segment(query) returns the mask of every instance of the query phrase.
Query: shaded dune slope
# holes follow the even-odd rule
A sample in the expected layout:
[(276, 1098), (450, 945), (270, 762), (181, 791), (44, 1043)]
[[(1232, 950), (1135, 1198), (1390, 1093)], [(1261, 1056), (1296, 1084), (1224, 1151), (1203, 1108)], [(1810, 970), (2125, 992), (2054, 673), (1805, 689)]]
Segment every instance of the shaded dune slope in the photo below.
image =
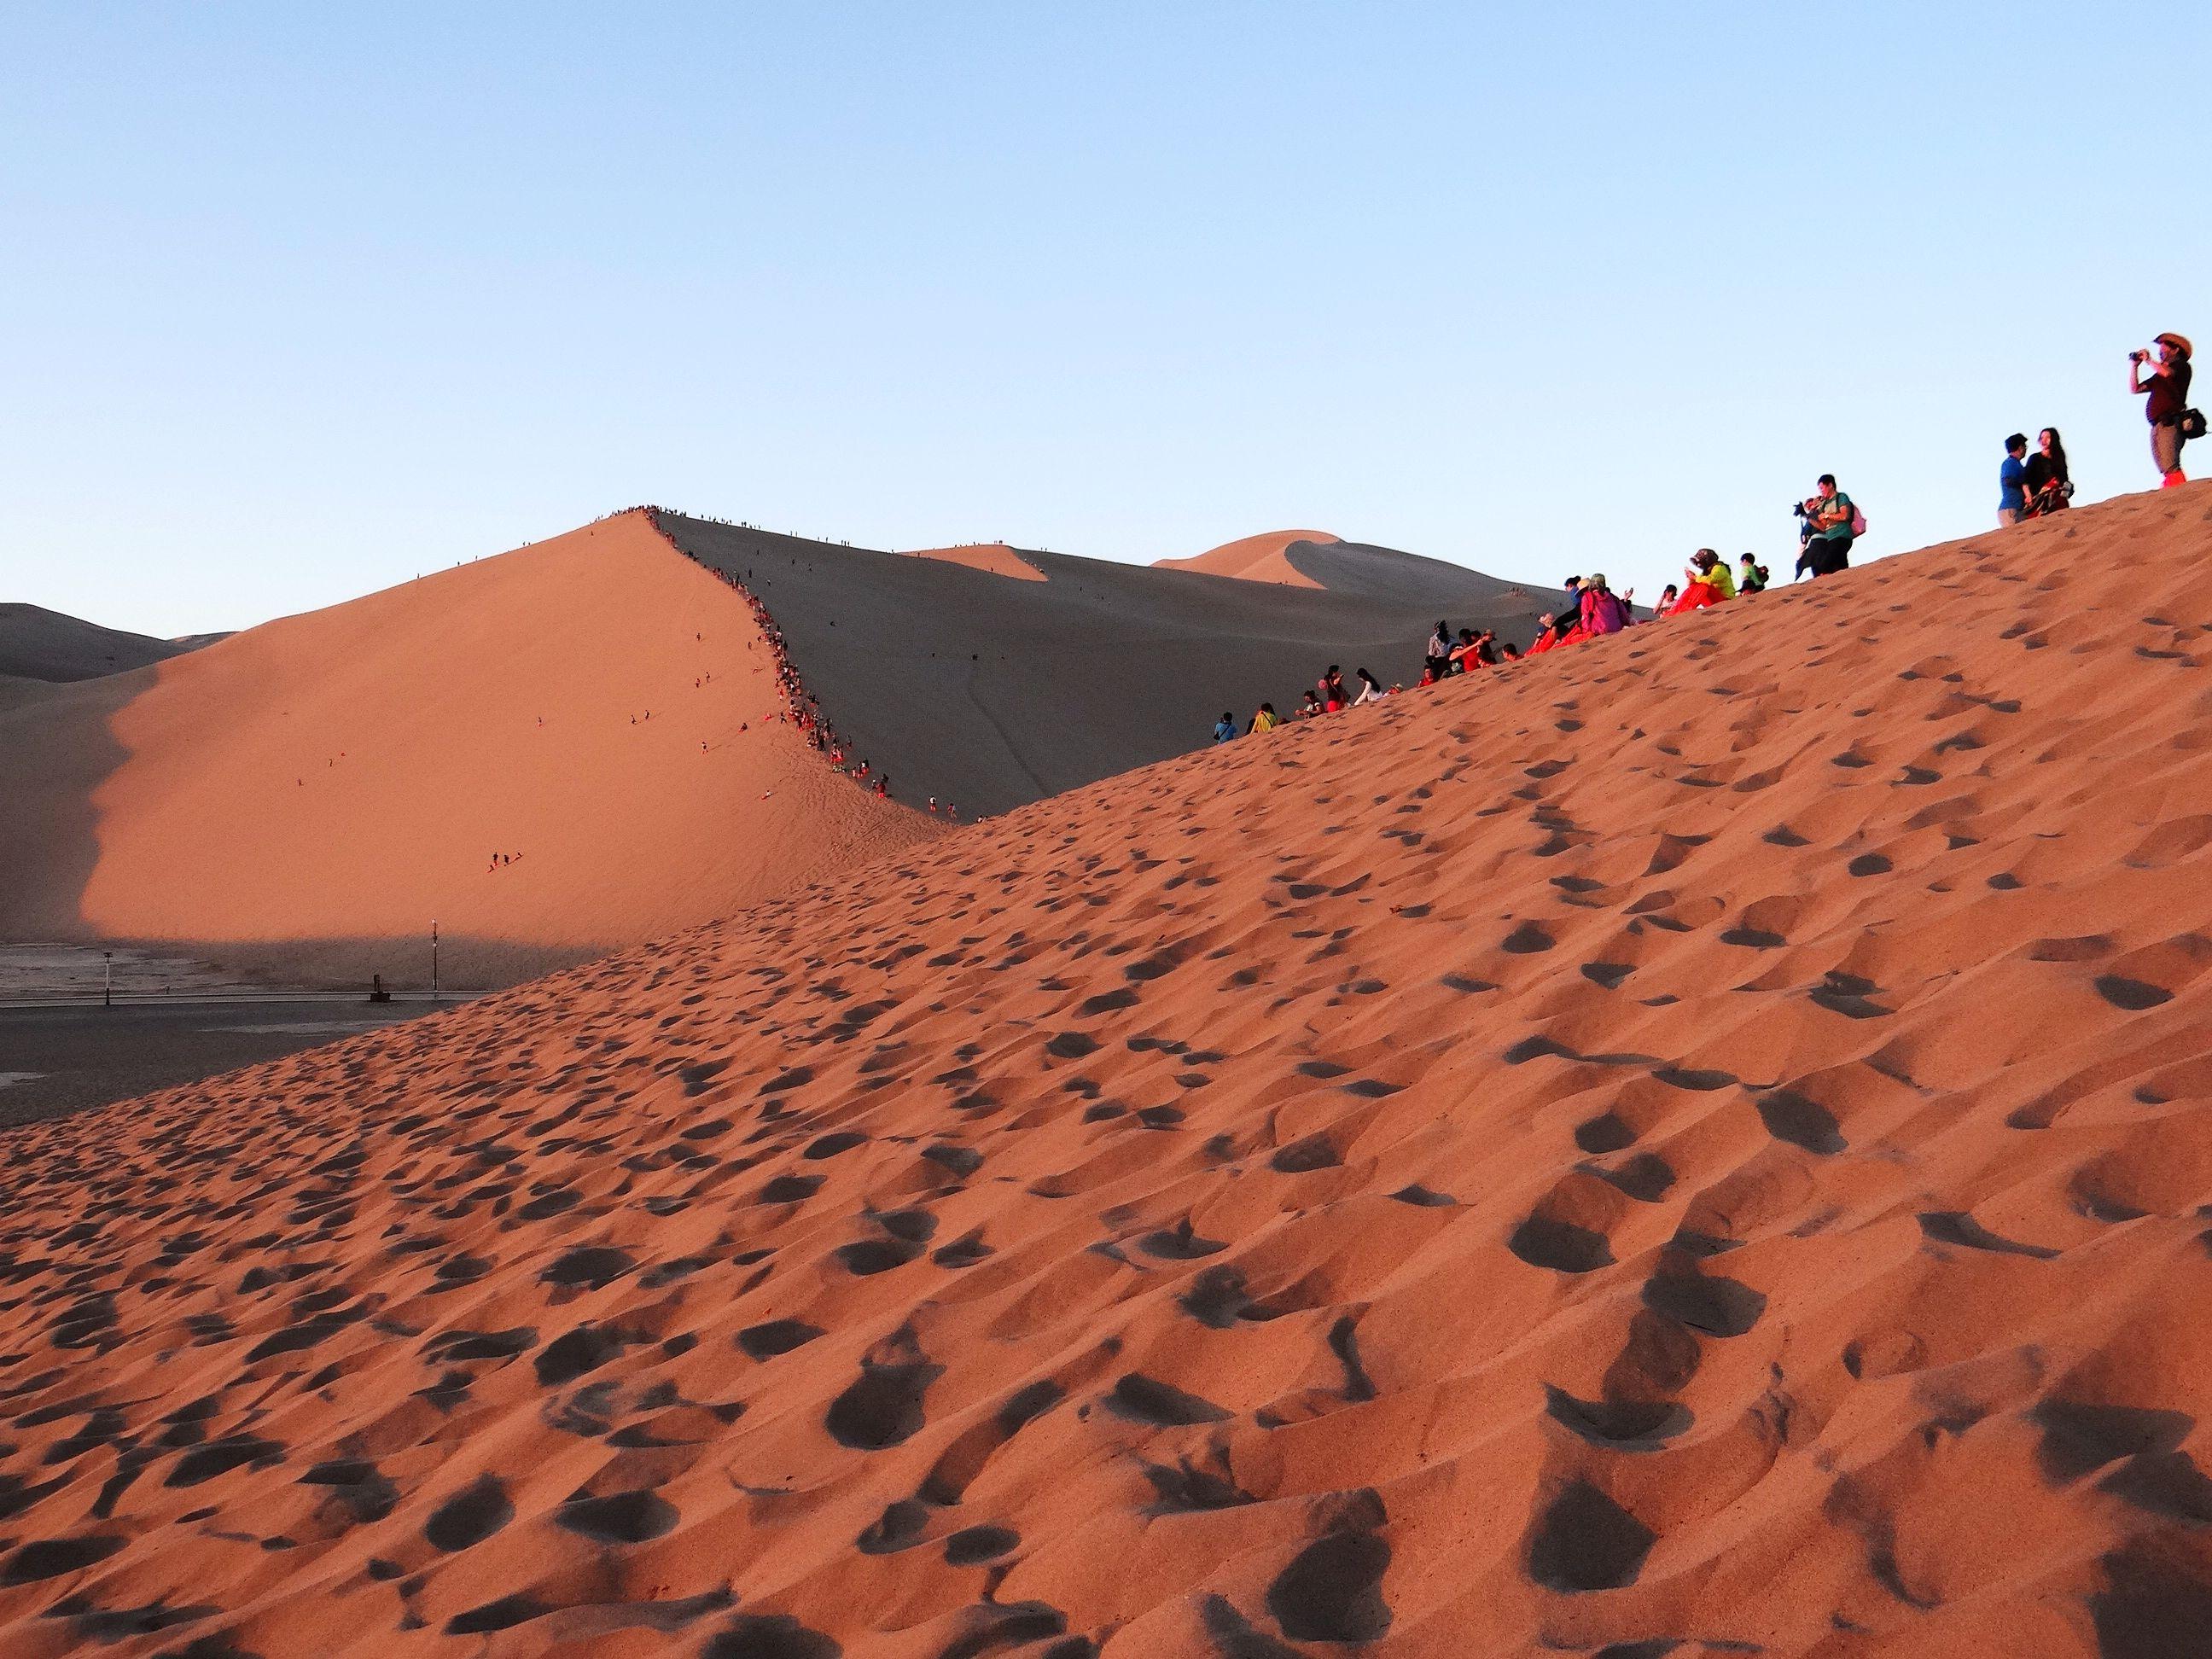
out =
[(0, 1647), (15, 1653), (616, 1654), (1271, 1659), (1335, 1652), (2120, 1656), (2191, 1652), (2212, 1601), (2212, 1334), (2207, 1334), (2212, 799), (2212, 488), (2196, 487), (1942, 548), (1133, 775), (971, 829), (827, 889), (390, 1032), (13, 1137), (0, 1181)]
[(1245, 718), (1266, 698), (1285, 712), (1330, 663), (1370, 665), (1385, 683), (1418, 678), (1422, 647), (1443, 605), (1455, 623), (1527, 632), (1535, 611), (1526, 592), (1463, 568), (1377, 549), (1311, 549), (1317, 569), (1355, 584), (1344, 592), (1279, 586), (1031, 550), (1019, 556), (1047, 580), (1021, 581), (954, 563), (808, 541), (662, 511), (656, 518), (678, 548), (712, 568), (735, 576), (762, 600), (786, 638), (793, 663), (852, 752), (891, 776), (895, 795), (911, 803), (933, 795), (970, 815), (996, 812), (1198, 747), (1224, 709)]
[(12, 875), (0, 905), (0, 937), (125, 939), (188, 946), (226, 960), (313, 975), (427, 975), (425, 938), (434, 918), (448, 939), (448, 983), (506, 980), (727, 913), (763, 895), (932, 833), (933, 826), (833, 776), (781, 722), (767, 645), (742, 600), (668, 548), (641, 514), (633, 514), (333, 608), (269, 623), (136, 673), (94, 681), (0, 709), (0, 836)]
[(0, 602), (0, 677), (52, 683), (75, 682), (126, 672), (184, 653), (216, 635), (173, 641), (107, 628), (30, 604)]

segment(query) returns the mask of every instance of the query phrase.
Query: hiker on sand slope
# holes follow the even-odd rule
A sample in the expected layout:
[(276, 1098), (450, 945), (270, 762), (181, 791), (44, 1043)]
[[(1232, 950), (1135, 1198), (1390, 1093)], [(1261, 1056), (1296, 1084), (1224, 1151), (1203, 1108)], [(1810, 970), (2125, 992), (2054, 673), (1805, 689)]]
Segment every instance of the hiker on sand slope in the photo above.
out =
[[(2161, 487), (2175, 487), (2187, 481), (2179, 462), (2185, 435), (2183, 428), (2192, 374), (2192, 348), (2187, 337), (2170, 331), (2156, 336), (2154, 351), (2137, 350), (2130, 353), (2130, 392), (2146, 396), (2146, 416), (2151, 428), (2151, 446), (2154, 460), (2161, 474)], [(2155, 364), (2147, 381), (2142, 370), (2155, 356)]]

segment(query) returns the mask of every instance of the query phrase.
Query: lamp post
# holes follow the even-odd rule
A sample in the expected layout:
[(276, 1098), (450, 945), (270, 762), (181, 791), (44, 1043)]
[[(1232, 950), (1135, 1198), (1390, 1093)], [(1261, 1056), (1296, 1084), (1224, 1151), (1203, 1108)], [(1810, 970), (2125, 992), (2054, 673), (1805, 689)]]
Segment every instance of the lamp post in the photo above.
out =
[(103, 951), (104, 966), (103, 1006), (112, 1006), (112, 952)]
[(432, 988), (434, 1000), (439, 1000), (439, 932), (437, 921), (434, 919), (432, 926), (431, 945), (432, 968)]

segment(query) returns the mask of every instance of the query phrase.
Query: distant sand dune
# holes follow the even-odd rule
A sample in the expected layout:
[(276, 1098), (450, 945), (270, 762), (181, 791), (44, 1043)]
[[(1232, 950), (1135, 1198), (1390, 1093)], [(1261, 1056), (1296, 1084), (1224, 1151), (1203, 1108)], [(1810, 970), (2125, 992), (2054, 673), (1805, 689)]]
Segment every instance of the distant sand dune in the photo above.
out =
[(188, 652), (220, 635), (198, 635), (187, 640), (167, 641), (107, 628), (26, 603), (0, 603), (0, 677), (54, 683), (70, 683), (127, 672)]
[(131, 938), (312, 976), (423, 976), (433, 920), (450, 939), (449, 983), (501, 980), (733, 911), (756, 897), (933, 833), (934, 825), (832, 775), (777, 714), (768, 651), (745, 605), (631, 515), (326, 610), (269, 623), (132, 675), (90, 683), (0, 714), (0, 848), (23, 875), (0, 899), (0, 938)]
[(1330, 1654), (2149, 1658), (2201, 1652), (2212, 1597), (2212, 486), (2191, 486), (1950, 544), (1135, 772), (921, 845), (744, 915), (380, 1034), (6, 1137), (0, 1179), (0, 1650), (33, 1654), (663, 1654), (731, 1659), (1272, 1659)]
[(1153, 562), (1154, 568), (1182, 569), (1242, 580), (1299, 586), (1316, 586), (1323, 585), (1294, 566), (1285, 554), (1293, 543), (1331, 544), (1341, 539), (1329, 532), (1307, 530), (1289, 530), (1261, 534), (1235, 540), (1193, 556), (1160, 559)]
[(1038, 581), (1046, 580), (1043, 573), (1013, 548), (1005, 544), (979, 544), (908, 551), (904, 556), (938, 560), (1022, 580)]
[(1496, 625), (1510, 637), (1534, 630), (1529, 596), (1474, 569), (1390, 550), (1336, 543), (1291, 550), (1318, 574), (1299, 584), (1200, 580), (1156, 568), (1031, 550), (1017, 556), (1043, 580), (1006, 581), (954, 562), (813, 541), (663, 511), (658, 521), (684, 552), (748, 585), (785, 635), (793, 661), (854, 754), (892, 775), (896, 797), (910, 803), (933, 795), (973, 814), (994, 813), (1201, 746), (1223, 710), (1246, 720), (1266, 700), (1287, 714), (1329, 664), (1370, 666), (1386, 683), (1419, 678), (1422, 644), (1441, 613), (1464, 625)]

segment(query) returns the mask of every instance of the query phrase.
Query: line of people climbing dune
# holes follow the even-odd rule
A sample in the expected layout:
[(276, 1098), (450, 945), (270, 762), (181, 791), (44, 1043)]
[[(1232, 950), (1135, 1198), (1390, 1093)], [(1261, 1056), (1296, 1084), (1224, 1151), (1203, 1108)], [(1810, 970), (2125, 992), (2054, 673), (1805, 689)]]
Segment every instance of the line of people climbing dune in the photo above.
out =
[[(807, 688), (790, 657), (785, 636), (763, 603), (736, 574), (709, 565), (681, 546), (659, 522), (660, 508), (647, 504), (631, 510), (642, 512), (653, 530), (673, 549), (731, 587), (745, 601), (769, 651), (776, 690), (781, 704), (775, 718), (796, 727), (804, 741), (836, 772), (879, 799), (890, 798), (889, 775), (874, 770), (867, 758), (848, 756), (846, 743), (824, 715), (818, 698)], [(926, 811), (949, 822), (957, 822), (957, 808), (931, 795)]]

